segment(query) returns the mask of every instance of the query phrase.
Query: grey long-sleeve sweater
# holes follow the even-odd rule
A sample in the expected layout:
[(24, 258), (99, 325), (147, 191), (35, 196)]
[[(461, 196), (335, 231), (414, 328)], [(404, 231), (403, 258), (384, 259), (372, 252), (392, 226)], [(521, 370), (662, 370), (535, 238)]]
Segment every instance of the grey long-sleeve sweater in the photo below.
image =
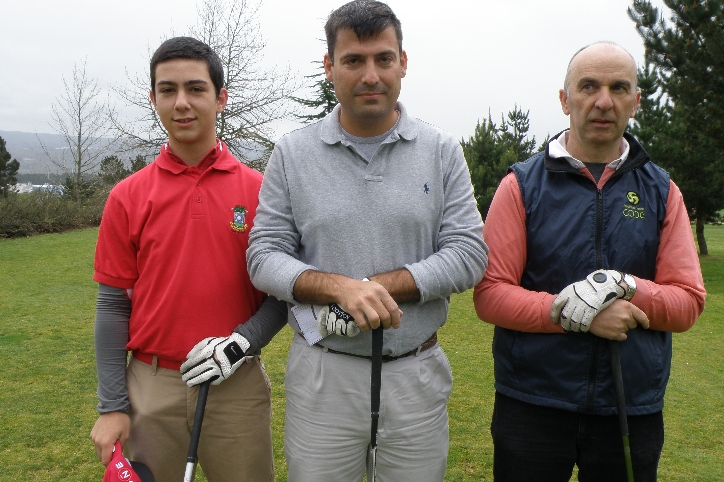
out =
[[(277, 143), (266, 170), (247, 256), (249, 273), (256, 288), (294, 304), (292, 290), (298, 276), (309, 268), (359, 279), (405, 267), (411, 272), (421, 296), (420, 302), (400, 305), (403, 315), (400, 329), (386, 331), (383, 353), (395, 356), (410, 351), (427, 339), (446, 322), (450, 293), (466, 291), (481, 280), (487, 264), (487, 247), (483, 240), (483, 224), (477, 209), (469, 174), (460, 145), (452, 136), (428, 124), (408, 116), (403, 106), (398, 104), (401, 116), (397, 125), (369, 163), (356, 152), (344, 134), (338, 120), (340, 106), (322, 120), (286, 135)], [(371, 351), (370, 333), (362, 333), (353, 339), (332, 335), (319, 342), (323, 346), (348, 353), (369, 355)], [(298, 324), (289, 310), (289, 324), (299, 332)]]

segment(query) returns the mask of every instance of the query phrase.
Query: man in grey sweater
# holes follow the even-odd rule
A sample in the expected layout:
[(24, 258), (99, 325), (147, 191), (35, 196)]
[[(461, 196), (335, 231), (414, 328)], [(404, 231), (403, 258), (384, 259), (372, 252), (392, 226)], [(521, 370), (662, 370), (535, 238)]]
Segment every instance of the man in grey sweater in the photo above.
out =
[[(290, 482), (328, 480), (359, 481), (364, 473), (366, 448), (370, 440), (370, 382), (371, 328), (394, 328), (384, 333), (381, 403), (378, 434), (377, 477), (379, 481), (443, 481), (448, 447), (448, 421), (446, 407), (452, 384), (450, 366), (437, 342), (437, 331), (446, 321), (450, 293), (466, 291), (482, 278), (487, 264), (487, 248), (482, 239), (483, 224), (478, 212), (462, 149), (452, 136), (409, 116), (397, 99), (407, 66), (400, 23), (388, 6), (380, 2), (356, 0), (332, 12), (325, 27), (329, 52), (323, 57), (326, 76), (334, 85), (339, 104), (325, 119), (286, 135), (277, 143), (266, 171), (247, 257), (249, 273), (256, 287), (290, 303), (289, 322), (298, 334), (294, 336), (286, 372), (287, 399), (285, 449)], [(331, 313), (322, 339), (314, 321), (320, 304), (347, 311), (361, 331), (346, 328)]]

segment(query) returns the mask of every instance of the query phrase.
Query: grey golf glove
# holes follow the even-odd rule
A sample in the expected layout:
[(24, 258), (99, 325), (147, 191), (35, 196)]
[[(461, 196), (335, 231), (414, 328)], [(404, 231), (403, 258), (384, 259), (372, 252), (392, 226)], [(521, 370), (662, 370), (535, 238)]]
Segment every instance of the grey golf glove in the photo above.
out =
[(560, 323), (565, 331), (587, 332), (591, 322), (598, 313), (609, 306), (617, 299), (626, 297), (627, 292), (623, 282), (624, 274), (614, 270), (598, 270), (588, 275), (585, 279), (571, 284), (564, 288), (553, 302), (551, 309), (551, 319), (554, 324)]
[(245, 355), (250, 346), (248, 340), (234, 331), (229, 337), (209, 337), (197, 343), (187, 355), (187, 359), (181, 366), (182, 380), (190, 387), (200, 384), (208, 380), (212, 380), (211, 385), (217, 385), (230, 376), (240, 366), (254, 357)]
[(360, 328), (350, 314), (348, 313), (337, 304), (333, 303), (322, 307), (317, 319), (318, 330), (323, 337), (333, 334), (342, 336), (353, 337), (360, 333)]

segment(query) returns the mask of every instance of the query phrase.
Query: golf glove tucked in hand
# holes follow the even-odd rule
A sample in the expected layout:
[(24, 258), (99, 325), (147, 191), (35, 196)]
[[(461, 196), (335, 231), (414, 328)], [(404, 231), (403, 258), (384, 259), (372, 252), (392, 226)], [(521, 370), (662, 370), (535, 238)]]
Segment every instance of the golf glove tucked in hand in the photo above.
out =
[(350, 337), (356, 336), (360, 332), (360, 328), (350, 314), (345, 311), (338, 304), (334, 303), (322, 307), (317, 318), (318, 330), (323, 337), (333, 334)]
[(187, 355), (187, 359), (181, 366), (182, 380), (190, 387), (211, 380), (211, 385), (217, 385), (230, 376), (240, 366), (254, 357), (245, 355), (250, 346), (248, 340), (239, 334), (234, 332), (228, 337), (212, 337), (206, 338), (197, 344)]
[(598, 313), (609, 306), (617, 299), (625, 297), (627, 292), (623, 285), (623, 273), (613, 270), (598, 270), (588, 275), (585, 279), (571, 284), (564, 288), (553, 302), (551, 310), (551, 320), (555, 324), (561, 323), (562, 328), (567, 331), (577, 331), (587, 332), (591, 322)]

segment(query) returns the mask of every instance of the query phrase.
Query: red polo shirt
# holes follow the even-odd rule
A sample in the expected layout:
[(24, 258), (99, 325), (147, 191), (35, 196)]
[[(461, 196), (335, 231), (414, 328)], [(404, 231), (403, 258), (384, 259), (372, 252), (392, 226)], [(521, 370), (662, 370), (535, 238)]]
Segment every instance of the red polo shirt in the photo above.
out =
[(167, 143), (153, 163), (118, 184), (110, 193), (103, 214), (95, 256), (95, 281), (115, 287), (132, 290), (132, 310), (129, 327), (130, 338), (127, 348), (157, 355), (164, 359), (182, 361), (197, 342), (208, 336), (228, 336), (238, 324), (245, 322), (259, 307), (266, 296), (252, 286), (246, 268), (248, 237), (256, 211), (262, 175), (239, 162), (231, 155), (223, 141), (219, 143), (196, 167), (189, 167), (171, 152)]

